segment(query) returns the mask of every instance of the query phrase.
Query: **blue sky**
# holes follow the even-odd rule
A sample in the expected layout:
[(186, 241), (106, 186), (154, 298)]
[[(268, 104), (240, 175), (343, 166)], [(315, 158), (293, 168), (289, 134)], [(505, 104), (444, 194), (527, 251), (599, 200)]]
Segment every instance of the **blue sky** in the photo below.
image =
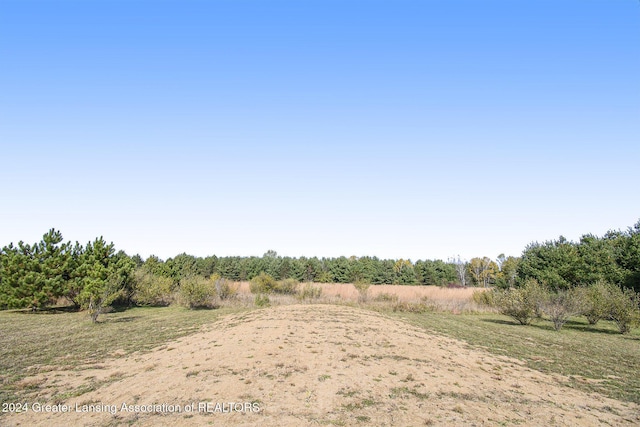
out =
[(184, 252), (196, 255), (262, 255), (268, 248), (289, 256), (364, 256), (419, 259), (507, 255), (519, 255), (528, 243), (565, 236), (574, 241), (587, 232), (601, 235), (610, 229), (625, 229), (640, 219), (640, 3), (633, 0), (432, 0), (391, 0), (31, 1), (0, 0), (0, 169), (3, 175), (0, 202), (0, 245), (18, 241), (35, 242), (51, 227), (61, 230), (66, 240), (85, 242), (101, 235), (128, 253), (165, 258)]

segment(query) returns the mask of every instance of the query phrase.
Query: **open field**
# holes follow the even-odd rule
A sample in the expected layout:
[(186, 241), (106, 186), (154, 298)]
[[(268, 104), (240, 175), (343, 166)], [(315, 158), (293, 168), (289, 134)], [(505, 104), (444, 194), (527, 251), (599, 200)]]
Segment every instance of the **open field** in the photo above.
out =
[[(273, 307), (250, 311), (243, 291), (235, 307), (197, 311), (178, 308), (140, 308), (106, 314), (99, 325), (91, 325), (84, 313), (30, 314), (18, 312), (0, 312), (0, 343), (1, 401), (74, 405), (71, 413), (41, 413), (1, 414), (0, 424), (5, 425), (288, 425), (633, 425), (640, 422), (640, 334), (618, 335), (607, 321), (590, 331), (579, 321), (571, 322), (558, 334), (545, 321), (526, 328), (512, 323), (508, 318), (493, 314), (395, 313), (380, 304), (372, 304), (373, 311), (356, 305), (357, 295), (336, 297), (342, 304), (299, 304), (293, 298), (275, 297)], [(167, 404), (184, 409), (192, 403), (205, 405), (195, 414), (169, 412), (152, 414), (122, 411), (121, 404)], [(249, 411), (225, 413), (215, 411), (215, 402), (241, 402), (249, 405)], [(115, 413), (90, 411), (86, 413), (75, 412), (75, 405), (117, 406)], [(443, 290), (442, 301), (469, 299), (468, 290)], [(416, 299), (411, 290), (398, 289), (403, 298)], [(377, 292), (394, 294), (393, 287)], [(436, 291), (424, 289), (436, 300)]]
[(640, 333), (638, 329), (627, 335), (621, 335), (613, 322), (601, 321), (597, 326), (589, 325), (584, 318), (575, 318), (566, 324), (560, 332), (554, 331), (550, 321), (539, 321), (529, 326), (523, 326), (516, 323), (510, 318), (496, 314), (457, 315), (428, 312), (423, 314), (403, 313), (390, 313), (393, 317), (403, 319), (426, 330), (452, 337), (463, 341), (474, 347), (485, 349), (493, 354), (509, 356), (520, 360), (529, 367), (550, 374), (558, 374), (564, 376), (564, 385), (588, 392), (598, 392), (610, 397), (640, 404)]
[(192, 311), (177, 307), (160, 308), (136, 308), (104, 315), (98, 324), (91, 324), (86, 313), (68, 312), (54, 309), (36, 314), (26, 311), (0, 312), (0, 402), (13, 402), (40, 386), (22, 380), (29, 375), (54, 369), (72, 369), (79, 365), (99, 364), (106, 359), (115, 358), (134, 352), (144, 352), (180, 337), (199, 331), (202, 325), (209, 324), (238, 309), (223, 308), (218, 310)]
[[(486, 311), (471, 300), (473, 293), (484, 289), (472, 288), (448, 288), (432, 286), (388, 285), (371, 285), (367, 293), (369, 302), (373, 303), (377, 300), (384, 302), (389, 302), (384, 296), (392, 296), (400, 302), (415, 303), (426, 301), (439, 311), (450, 311), (454, 313)], [(322, 298), (319, 302), (344, 304), (357, 303), (360, 295), (353, 284), (314, 283), (313, 285), (322, 288)], [(249, 282), (239, 282), (236, 286), (240, 295), (245, 297), (250, 294)], [(275, 300), (286, 304), (291, 302), (289, 297), (282, 298), (275, 295)]]

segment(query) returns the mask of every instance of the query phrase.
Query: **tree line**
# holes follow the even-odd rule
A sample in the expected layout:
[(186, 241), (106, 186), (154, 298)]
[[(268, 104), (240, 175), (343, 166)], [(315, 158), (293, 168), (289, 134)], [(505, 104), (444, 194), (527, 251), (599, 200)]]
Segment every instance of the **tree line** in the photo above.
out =
[(159, 276), (171, 278), (177, 282), (182, 278), (194, 275), (206, 277), (217, 275), (229, 280), (238, 281), (248, 281), (264, 272), (277, 280), (292, 279), (302, 282), (337, 283), (355, 283), (415, 285), (432, 285), (443, 286), (459, 282), (454, 263), (440, 260), (430, 260), (413, 262), (404, 259), (394, 260), (367, 256), (363, 257), (311, 258), (303, 257), (297, 258), (280, 256), (274, 251), (270, 250), (261, 257), (241, 257), (237, 256), (223, 257), (211, 256), (203, 258), (184, 254), (163, 261), (154, 255), (143, 261), (138, 255), (133, 257), (137, 266)]
[(269, 250), (261, 257), (221, 257), (211, 256), (203, 258), (184, 254), (163, 261), (154, 255), (145, 260), (136, 255), (133, 259), (139, 267), (158, 276), (171, 278), (178, 282), (181, 278), (197, 275), (207, 278), (214, 275), (233, 281), (250, 281), (261, 273), (265, 273), (277, 280), (294, 279), (300, 282), (335, 283), (356, 283), (401, 285), (466, 286), (495, 286), (506, 287), (514, 285), (517, 278), (518, 257), (499, 255), (495, 261), (487, 257), (473, 258), (469, 261), (453, 258), (446, 261), (440, 260), (419, 260), (415, 262), (405, 259), (381, 259), (375, 256), (326, 258), (308, 257), (295, 258), (278, 256), (277, 252)]
[(554, 290), (565, 290), (575, 287), (584, 287), (601, 281), (632, 289), (640, 292), (640, 220), (633, 227), (629, 227), (626, 231), (610, 231), (601, 237), (590, 234), (583, 235), (578, 242), (572, 242), (561, 236), (556, 240), (539, 243), (532, 243), (525, 248), (519, 262), (518, 271), (518, 278), (522, 284), (527, 279), (534, 279)]
[(332, 258), (282, 257), (270, 249), (261, 257), (215, 256), (197, 257), (183, 253), (165, 261), (153, 255), (144, 260), (139, 255), (129, 256), (100, 237), (84, 245), (64, 241), (61, 233), (53, 228), (44, 234), (41, 241), (31, 245), (20, 242), (15, 246), (11, 243), (0, 250), (0, 309), (21, 308), (39, 309), (65, 298), (77, 307), (87, 309), (96, 317), (103, 308), (113, 303), (132, 304), (137, 280), (161, 280), (174, 291), (187, 279), (195, 277), (209, 278), (214, 276), (233, 281), (251, 280), (264, 272), (277, 280), (294, 279), (301, 282), (349, 283), (454, 286), (475, 286), (505, 288), (517, 288), (532, 278), (554, 291), (587, 286), (601, 281), (640, 292), (640, 221), (625, 231), (610, 231), (603, 236), (583, 235), (577, 243), (561, 237), (557, 240), (527, 245), (520, 257), (499, 255), (495, 260), (488, 257), (474, 258), (468, 261), (459, 259), (431, 260), (380, 259), (376, 257), (343, 257)]

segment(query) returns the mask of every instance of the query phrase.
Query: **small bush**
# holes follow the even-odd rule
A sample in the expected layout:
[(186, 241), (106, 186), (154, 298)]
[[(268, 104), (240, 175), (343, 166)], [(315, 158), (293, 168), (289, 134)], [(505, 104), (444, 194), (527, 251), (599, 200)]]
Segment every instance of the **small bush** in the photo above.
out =
[(297, 292), (299, 283), (296, 279), (289, 278), (277, 282), (273, 291), (280, 294), (295, 295)]
[(615, 322), (619, 329), (620, 333), (625, 334), (630, 332), (632, 326), (637, 326), (640, 322), (640, 295), (628, 288), (623, 289), (616, 286), (611, 286), (609, 297), (609, 318)]
[(491, 307), (495, 307), (495, 294), (493, 291), (477, 290), (472, 295), (472, 301), (481, 306)]
[(580, 297), (583, 303), (582, 314), (586, 317), (589, 324), (593, 325), (597, 324), (600, 320), (608, 317), (610, 309), (610, 303), (609, 299), (612, 291), (612, 286), (617, 287), (608, 283), (600, 281), (588, 287), (579, 289)]
[(214, 307), (214, 299), (216, 294), (215, 290), (215, 286), (213, 282), (198, 276), (183, 278), (180, 283), (179, 294), (181, 304), (191, 309), (200, 308), (210, 308)]
[(260, 308), (264, 307), (268, 307), (271, 305), (270, 302), (269, 296), (264, 294), (259, 294), (255, 296), (254, 301), (255, 306)]
[(541, 316), (540, 304), (542, 295), (542, 288), (536, 280), (532, 279), (526, 282), (521, 288), (513, 288), (505, 290), (497, 289), (492, 290), (494, 303), (500, 313), (511, 317), (522, 325), (529, 325), (535, 316)]
[(271, 276), (264, 272), (262, 272), (257, 276), (250, 280), (250, 289), (251, 293), (256, 294), (267, 294), (273, 292), (277, 285), (276, 280)]
[(506, 290), (497, 290), (495, 291), (494, 299), (496, 307), (501, 314), (511, 317), (522, 325), (529, 325), (534, 315), (534, 306), (531, 305), (525, 296), (524, 292), (520, 289), (508, 289)]
[(101, 285), (94, 282), (87, 285), (79, 296), (81, 307), (86, 308), (93, 323), (97, 323), (97, 319), (100, 314), (109, 312), (112, 309), (111, 304), (119, 298), (125, 295), (125, 291), (121, 284), (121, 282), (116, 275), (109, 275), (106, 281)]
[(321, 288), (310, 283), (306, 283), (298, 292), (298, 300), (306, 300), (317, 299), (321, 297), (322, 292)]
[(370, 286), (372, 286), (368, 283), (357, 281), (354, 285), (359, 294), (359, 302), (363, 303), (367, 301), (368, 299), (368, 292)]
[(232, 286), (228, 280), (223, 278), (216, 274), (216, 275), (211, 276), (210, 281), (212, 281), (217, 295), (220, 300), (227, 300), (232, 298), (236, 296), (238, 292), (237, 286)]
[(132, 300), (139, 305), (162, 306), (169, 305), (172, 301), (172, 291), (173, 281), (169, 278), (156, 275), (141, 270), (137, 270), (134, 276), (134, 280)]
[(583, 305), (580, 292), (573, 289), (568, 291), (559, 291), (556, 293), (548, 293), (542, 298), (539, 304), (542, 310), (550, 319), (553, 324), (555, 330), (559, 331), (572, 315), (576, 315), (580, 313)]
[(399, 312), (416, 313), (420, 314), (433, 310), (433, 306), (429, 304), (427, 298), (423, 297), (420, 302), (396, 302), (393, 306), (393, 312)]
[(542, 303), (548, 295), (548, 289), (535, 279), (528, 279), (521, 288), (527, 296), (527, 299), (533, 304), (534, 317), (538, 319), (542, 319), (544, 313), (542, 309)]

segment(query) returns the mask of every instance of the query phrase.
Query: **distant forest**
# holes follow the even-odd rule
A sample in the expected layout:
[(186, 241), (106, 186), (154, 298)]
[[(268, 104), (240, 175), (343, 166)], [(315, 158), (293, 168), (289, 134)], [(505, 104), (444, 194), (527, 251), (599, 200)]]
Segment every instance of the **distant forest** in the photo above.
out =
[(302, 282), (353, 283), (450, 286), (517, 287), (532, 277), (554, 291), (590, 285), (600, 281), (640, 291), (640, 221), (625, 231), (609, 231), (604, 236), (584, 235), (576, 243), (559, 236), (557, 240), (527, 245), (520, 257), (481, 257), (470, 259), (428, 260), (380, 259), (376, 257), (296, 258), (279, 256), (275, 251), (269, 250), (261, 257), (197, 257), (183, 253), (163, 261), (154, 255), (144, 259), (137, 255), (129, 256), (101, 237), (84, 245), (63, 241), (62, 233), (52, 228), (40, 241), (31, 245), (21, 242), (4, 246), (0, 252), (0, 309), (45, 307), (65, 298), (76, 306), (88, 308), (127, 300), (140, 273), (172, 281), (174, 289), (179, 287), (182, 280), (195, 276), (207, 278), (215, 275), (233, 281), (250, 280), (264, 272), (277, 280), (292, 279)]

